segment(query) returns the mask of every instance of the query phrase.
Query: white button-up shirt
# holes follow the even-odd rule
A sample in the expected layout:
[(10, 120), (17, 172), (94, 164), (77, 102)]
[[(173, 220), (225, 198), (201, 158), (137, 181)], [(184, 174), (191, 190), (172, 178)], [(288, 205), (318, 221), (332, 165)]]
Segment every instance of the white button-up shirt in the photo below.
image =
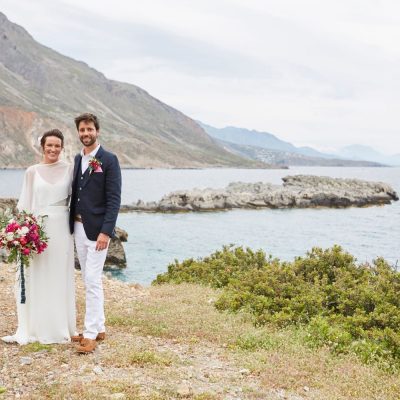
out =
[(83, 149), (81, 150), (82, 162), (81, 161), (82, 174), (84, 174), (86, 170), (89, 166), (89, 163), (90, 159), (96, 155), (98, 150), (99, 150), (100, 144), (93, 150), (93, 151), (88, 154), (85, 155)]

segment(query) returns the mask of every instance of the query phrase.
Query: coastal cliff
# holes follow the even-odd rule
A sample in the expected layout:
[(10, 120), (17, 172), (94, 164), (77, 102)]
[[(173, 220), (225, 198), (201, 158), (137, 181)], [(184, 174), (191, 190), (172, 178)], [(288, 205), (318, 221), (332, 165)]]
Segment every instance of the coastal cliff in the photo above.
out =
[(121, 166), (128, 168), (177, 168), (228, 167), (264, 168), (269, 166), (259, 161), (249, 160), (233, 154), (223, 149), (193, 120), (179, 111), (155, 98), (143, 89), (135, 85), (108, 79), (103, 74), (85, 63), (63, 55), (39, 43), (22, 27), (10, 21), (4, 14), (0, 12), (0, 168), (23, 168), (33, 164), (40, 156), (41, 150), (37, 139), (47, 130), (57, 128), (63, 132), (65, 137), (65, 158), (71, 162), (80, 147), (73, 118), (85, 111), (95, 113), (101, 121), (101, 143), (118, 156)]

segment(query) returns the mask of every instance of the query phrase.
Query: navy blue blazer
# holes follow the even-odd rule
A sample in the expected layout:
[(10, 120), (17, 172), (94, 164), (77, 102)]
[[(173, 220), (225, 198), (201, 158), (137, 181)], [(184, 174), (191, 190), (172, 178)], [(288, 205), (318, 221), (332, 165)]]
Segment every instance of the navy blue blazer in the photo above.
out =
[(116, 234), (114, 230), (120, 207), (121, 199), (121, 172), (117, 156), (105, 150), (100, 146), (95, 157), (102, 162), (101, 168), (103, 172), (93, 172), (90, 175), (88, 170), (81, 177), (81, 153), (75, 156), (69, 219), (71, 235), (74, 231), (74, 218), (77, 213), (78, 204), (79, 202), (79, 214), (81, 215), (84, 229), (89, 240), (96, 241), (99, 233), (104, 233), (112, 237)]

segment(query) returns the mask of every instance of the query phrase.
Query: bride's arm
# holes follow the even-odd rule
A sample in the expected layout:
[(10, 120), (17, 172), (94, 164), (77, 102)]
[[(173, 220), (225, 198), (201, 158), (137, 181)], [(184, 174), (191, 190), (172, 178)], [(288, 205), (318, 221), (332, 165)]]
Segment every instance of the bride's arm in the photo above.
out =
[(28, 212), (32, 212), (33, 204), (33, 183), (35, 172), (34, 167), (32, 166), (25, 171), (23, 183), (21, 193), (19, 200), (17, 204), (17, 209), (20, 211), (24, 210)]
[(70, 202), (72, 193), (72, 185), (73, 177), (74, 165), (73, 163), (69, 163), (68, 168), (68, 175), (67, 173), (68, 181), (68, 204), (66, 205), (70, 206)]

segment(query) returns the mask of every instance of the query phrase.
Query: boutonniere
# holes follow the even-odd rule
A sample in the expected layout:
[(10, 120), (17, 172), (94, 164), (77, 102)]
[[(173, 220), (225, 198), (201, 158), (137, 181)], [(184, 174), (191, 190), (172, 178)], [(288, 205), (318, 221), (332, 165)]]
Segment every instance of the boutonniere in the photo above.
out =
[(93, 171), (96, 173), (99, 172), (103, 172), (102, 167), (101, 169), (102, 162), (94, 157), (92, 157), (89, 161), (89, 174), (90, 176)]

